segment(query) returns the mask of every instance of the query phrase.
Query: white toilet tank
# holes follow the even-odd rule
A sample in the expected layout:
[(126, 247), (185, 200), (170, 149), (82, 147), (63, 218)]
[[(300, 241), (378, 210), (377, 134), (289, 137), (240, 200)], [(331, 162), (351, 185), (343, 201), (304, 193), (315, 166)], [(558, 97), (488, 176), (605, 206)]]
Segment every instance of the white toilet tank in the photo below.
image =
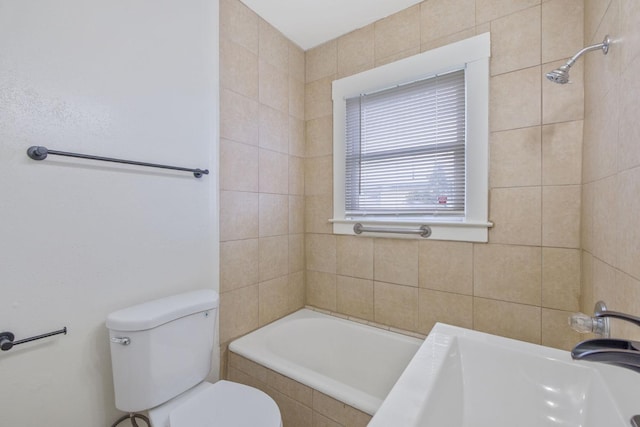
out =
[(200, 290), (172, 296), (148, 302), (120, 310), (108, 315), (106, 325), (109, 330), (116, 407), (123, 412), (140, 412), (162, 404), (204, 380), (210, 371), (214, 340), (216, 316), (219, 300), (218, 294), (212, 290)]

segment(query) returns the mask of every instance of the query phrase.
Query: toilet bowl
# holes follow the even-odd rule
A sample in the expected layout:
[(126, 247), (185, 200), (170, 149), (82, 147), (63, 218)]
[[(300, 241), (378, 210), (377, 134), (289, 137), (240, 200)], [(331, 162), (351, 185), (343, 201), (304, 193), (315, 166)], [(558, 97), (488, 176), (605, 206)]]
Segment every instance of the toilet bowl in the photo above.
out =
[(217, 311), (219, 300), (218, 294), (212, 290), (200, 290), (172, 296), (122, 309), (108, 315), (106, 323), (109, 332), (116, 407), (122, 411), (132, 413), (147, 412), (153, 427), (282, 427), (281, 418), (277, 404), (265, 393), (252, 387), (223, 380), (213, 383), (204, 381), (210, 372), (215, 339)]
[(274, 401), (266, 394), (252, 387), (224, 380), (215, 383), (203, 382), (169, 403), (148, 411), (150, 421), (154, 427), (255, 427), (282, 427), (279, 409)]

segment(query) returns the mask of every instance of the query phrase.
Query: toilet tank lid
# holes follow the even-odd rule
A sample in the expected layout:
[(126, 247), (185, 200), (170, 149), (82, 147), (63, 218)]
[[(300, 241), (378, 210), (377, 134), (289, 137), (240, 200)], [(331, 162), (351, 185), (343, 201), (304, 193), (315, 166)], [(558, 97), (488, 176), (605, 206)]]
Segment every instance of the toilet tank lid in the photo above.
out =
[(196, 313), (214, 309), (218, 307), (219, 300), (219, 296), (217, 292), (213, 290), (198, 290), (171, 296), (154, 300), (119, 310), (112, 313), (107, 316), (106, 327), (111, 330), (124, 331), (138, 331), (150, 329), (179, 318)]

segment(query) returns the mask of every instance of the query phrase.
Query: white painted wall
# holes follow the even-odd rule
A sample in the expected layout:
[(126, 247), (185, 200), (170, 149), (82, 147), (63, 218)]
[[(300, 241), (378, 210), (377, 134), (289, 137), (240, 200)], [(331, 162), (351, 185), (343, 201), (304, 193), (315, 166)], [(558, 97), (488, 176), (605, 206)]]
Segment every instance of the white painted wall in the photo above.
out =
[[(132, 1), (42, 0), (0, 0), (0, 330), (13, 331), (18, 339), (67, 326), (70, 334), (15, 347), (10, 352), (0, 352), (0, 424), (8, 426), (109, 426), (120, 413), (115, 410), (107, 332), (103, 322), (108, 312), (146, 300), (201, 287), (218, 289), (217, 178), (218, 0), (140, 0)], [(51, 149), (211, 169), (212, 174), (198, 180), (188, 173), (171, 172), (50, 156), (40, 163), (26, 157), (30, 145), (44, 145)]]

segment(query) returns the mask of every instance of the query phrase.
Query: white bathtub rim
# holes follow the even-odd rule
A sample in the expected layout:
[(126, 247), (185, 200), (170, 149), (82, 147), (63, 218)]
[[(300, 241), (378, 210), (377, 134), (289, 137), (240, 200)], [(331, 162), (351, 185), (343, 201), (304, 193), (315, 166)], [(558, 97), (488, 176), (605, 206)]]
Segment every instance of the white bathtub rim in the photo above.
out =
[(423, 340), (378, 328), (314, 311), (309, 309), (303, 308), (291, 314), (231, 342), (229, 349), (233, 352), (252, 361), (310, 387), (324, 394), (340, 401), (368, 414), (373, 416), (384, 400), (318, 373), (310, 369), (297, 365), (293, 366), (289, 361), (273, 353), (267, 354), (257, 347), (265, 345), (271, 331), (287, 321), (302, 319), (328, 319), (332, 321), (346, 323), (352, 327), (363, 328), (372, 333), (391, 336), (397, 339), (405, 339), (410, 342), (421, 343)]

